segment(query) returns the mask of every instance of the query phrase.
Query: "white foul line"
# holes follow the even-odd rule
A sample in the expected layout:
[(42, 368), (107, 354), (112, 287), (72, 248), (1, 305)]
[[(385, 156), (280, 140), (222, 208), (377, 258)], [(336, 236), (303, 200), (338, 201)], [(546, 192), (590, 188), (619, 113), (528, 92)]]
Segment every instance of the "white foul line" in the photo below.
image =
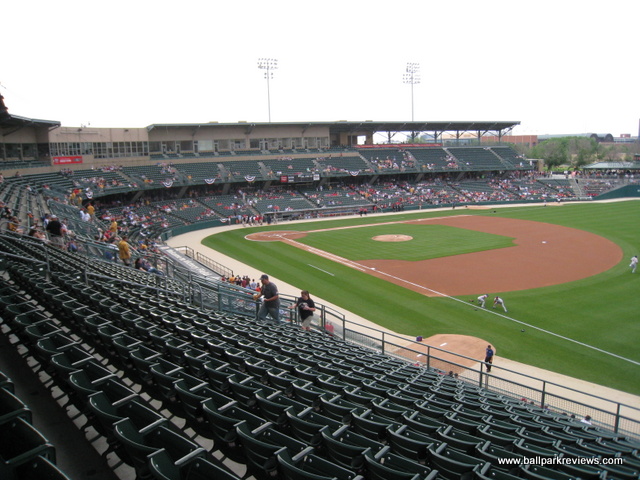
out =
[(316, 266), (310, 264), (306, 264), (309, 266), (325, 273), (331, 276), (335, 276), (335, 275), (331, 273)]

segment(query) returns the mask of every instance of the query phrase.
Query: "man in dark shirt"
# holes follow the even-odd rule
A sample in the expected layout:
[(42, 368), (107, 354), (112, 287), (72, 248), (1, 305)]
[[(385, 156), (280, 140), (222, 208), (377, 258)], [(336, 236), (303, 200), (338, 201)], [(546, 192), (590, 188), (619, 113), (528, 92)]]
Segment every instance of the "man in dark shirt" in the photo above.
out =
[(270, 316), (277, 321), (279, 320), (279, 312), (280, 306), (279, 295), (277, 287), (274, 283), (270, 281), (268, 275), (264, 274), (259, 278), (262, 284), (259, 296), (264, 300), (258, 312), (258, 318), (261, 320), (266, 320), (268, 316)]
[(64, 243), (62, 235), (62, 225), (57, 216), (55, 215), (51, 215), (50, 219), (46, 226), (46, 230), (49, 234), (51, 242), (55, 245), (61, 248), (64, 248)]

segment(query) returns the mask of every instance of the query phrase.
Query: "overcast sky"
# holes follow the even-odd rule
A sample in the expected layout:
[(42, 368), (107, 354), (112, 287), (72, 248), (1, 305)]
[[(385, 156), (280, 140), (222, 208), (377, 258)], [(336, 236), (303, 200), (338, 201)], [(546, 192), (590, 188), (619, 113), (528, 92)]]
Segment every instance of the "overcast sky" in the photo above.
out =
[(411, 121), (411, 85), (402, 82), (407, 62), (420, 63), (420, 83), (414, 86), (414, 116), (417, 121), (469, 121), (484, 120), (521, 121), (515, 134), (586, 133), (637, 134), (640, 111), (639, 23), (640, 4), (638, 0), (595, 2), (560, 0), (522, 1), (428, 0), (382, 1), (326, 0), (317, 2), (274, 0), (217, 1), (114, 0), (110, 1), (6, 1), (1, 9), (3, 46), (0, 61), (0, 91), (11, 114), (62, 122), (62, 126), (143, 127), (154, 123), (267, 122), (267, 83), (256, 62), (263, 56), (279, 60), (270, 85), (272, 122), (350, 120)]

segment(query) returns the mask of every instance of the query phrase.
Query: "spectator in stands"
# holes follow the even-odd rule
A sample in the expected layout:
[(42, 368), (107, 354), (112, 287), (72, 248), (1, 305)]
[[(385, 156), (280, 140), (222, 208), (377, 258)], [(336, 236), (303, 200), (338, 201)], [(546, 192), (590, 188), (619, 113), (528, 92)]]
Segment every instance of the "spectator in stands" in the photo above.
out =
[(315, 310), (316, 310), (314, 301), (310, 297), (309, 292), (305, 290), (301, 291), (301, 296), (297, 299), (296, 304), (291, 306), (290, 308), (297, 308), (298, 310), (299, 319), (301, 320), (301, 326), (303, 330), (309, 331), (314, 314)]
[(279, 293), (276, 285), (270, 281), (268, 275), (264, 274), (260, 278), (260, 279), (262, 285), (259, 293), (254, 294), (254, 299), (258, 300), (258, 299), (262, 298), (262, 302), (258, 314), (258, 318), (261, 320), (266, 320), (269, 315), (275, 320), (278, 321), (280, 317), (279, 313), (280, 307)]
[(488, 373), (491, 372), (492, 362), (493, 364), (494, 351), (491, 345), (488, 345), (486, 349), (485, 355), (485, 359), (484, 361), (486, 365), (486, 370)]
[(3, 218), (10, 219), (12, 216), (12, 212), (9, 206), (5, 204), (4, 206), (3, 204), (2, 212), (0, 213), (0, 217)]
[(86, 210), (90, 217), (90, 221), (94, 221), (95, 219), (95, 208), (93, 204), (94, 203), (89, 203), (86, 208)]
[(12, 216), (9, 220), (8, 226), (8, 230), (12, 232), (19, 233), (20, 229), (20, 221), (16, 216)]
[(60, 248), (64, 248), (63, 229), (62, 223), (58, 219), (57, 215), (52, 214), (46, 226), (46, 230), (49, 234), (52, 244)]
[(38, 228), (37, 224), (33, 224), (30, 229), (28, 235), (31, 237), (36, 238), (40, 240), (46, 240), (46, 236), (43, 231)]
[(104, 252), (104, 258), (109, 261), (112, 261), (117, 262), (117, 259), (118, 247), (115, 243), (116, 237), (111, 237), (107, 242), (107, 247)]
[(163, 275), (162, 272), (161, 272), (151, 265), (149, 261), (144, 257), (138, 257), (134, 263), (134, 268), (146, 271), (150, 273), (154, 273), (159, 275)]
[(77, 252), (78, 250), (78, 246), (74, 238), (70, 238), (67, 243), (67, 251), (73, 253)]
[(128, 266), (131, 264), (131, 251), (127, 236), (123, 236), (118, 245), (119, 257), (124, 264)]
[(590, 415), (586, 415), (580, 422), (588, 425), (592, 425), (591, 418), (591, 416)]

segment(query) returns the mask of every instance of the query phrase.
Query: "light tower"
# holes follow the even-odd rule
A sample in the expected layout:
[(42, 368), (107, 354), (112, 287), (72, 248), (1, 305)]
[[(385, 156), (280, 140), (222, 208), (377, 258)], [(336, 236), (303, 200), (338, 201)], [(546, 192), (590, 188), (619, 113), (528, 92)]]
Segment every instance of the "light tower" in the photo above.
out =
[(273, 70), (278, 69), (278, 60), (271, 58), (258, 58), (258, 69), (265, 70), (264, 77), (267, 82), (268, 109), (268, 115), (269, 123), (271, 122), (270, 101), (270, 81), (273, 77)]
[(420, 64), (415, 62), (407, 62), (405, 72), (403, 76), (403, 83), (411, 85), (411, 120), (414, 121), (414, 85), (420, 83)]

